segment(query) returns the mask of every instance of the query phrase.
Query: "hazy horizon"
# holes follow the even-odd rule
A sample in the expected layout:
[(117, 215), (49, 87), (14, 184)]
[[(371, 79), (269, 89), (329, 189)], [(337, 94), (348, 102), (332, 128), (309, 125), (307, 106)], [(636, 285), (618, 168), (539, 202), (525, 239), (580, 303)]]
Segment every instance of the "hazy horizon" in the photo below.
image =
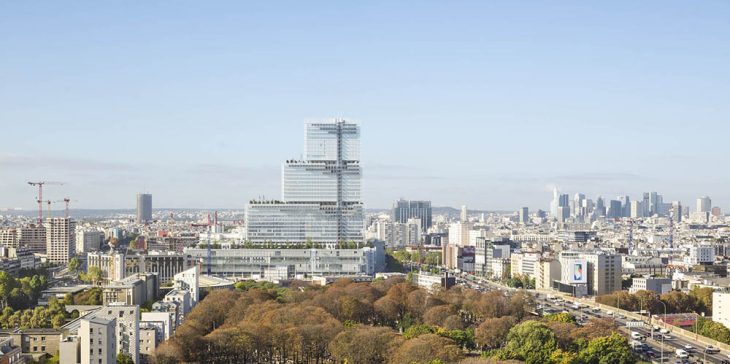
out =
[(656, 191), (693, 209), (697, 197), (710, 195), (713, 206), (730, 207), (730, 173), (725, 171), (730, 89), (729, 2), (713, 1), (698, 3), (668, 1), (587, 3), (578, 1), (518, 3), (450, 2), (397, 3), (393, 2), (339, 3), (245, 3), (222, 1), (214, 4), (189, 2), (121, 3), (76, 2), (66, 3), (7, 2), (0, 4), (0, 48), (0, 136), (0, 208), (34, 209), (36, 192), (26, 181), (49, 180), (68, 182), (63, 186), (47, 186), (43, 200), (70, 197), (77, 208), (130, 208), (138, 192), (152, 193), (154, 206), (240, 208), (256, 197), (280, 198), (280, 163), (302, 154), (304, 122), (335, 117), (352, 118), (362, 126), (363, 201), (367, 207), (387, 208), (397, 198), (433, 200), (433, 206), (467, 206), (482, 210), (515, 210), (520, 207), (548, 210), (553, 184), (571, 195), (581, 191), (591, 198), (627, 195), (636, 200), (642, 192)]

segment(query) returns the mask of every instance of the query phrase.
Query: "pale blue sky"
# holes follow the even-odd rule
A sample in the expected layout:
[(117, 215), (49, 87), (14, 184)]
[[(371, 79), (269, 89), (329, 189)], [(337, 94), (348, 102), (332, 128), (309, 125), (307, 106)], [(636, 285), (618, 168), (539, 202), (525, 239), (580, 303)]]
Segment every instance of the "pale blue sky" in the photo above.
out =
[(68, 186), (48, 188), (49, 198), (73, 197), (78, 208), (132, 208), (138, 190), (153, 193), (155, 207), (243, 207), (251, 197), (279, 197), (279, 170), (282, 160), (302, 154), (303, 121), (338, 116), (361, 121), (364, 195), (366, 207), (385, 207), (398, 197), (433, 200), (434, 204), (490, 209), (547, 208), (551, 196), (548, 186), (557, 184), (566, 192), (609, 196), (655, 190), (688, 204), (703, 193), (711, 196), (715, 205), (730, 207), (728, 156), (730, 101), (730, 2), (726, 1), (413, 1), (294, 1), (290, 2), (196, 1), (53, 2), (5, 1), (0, 4), (0, 207), (33, 208), (34, 190), (24, 182), (39, 179), (67, 181)]

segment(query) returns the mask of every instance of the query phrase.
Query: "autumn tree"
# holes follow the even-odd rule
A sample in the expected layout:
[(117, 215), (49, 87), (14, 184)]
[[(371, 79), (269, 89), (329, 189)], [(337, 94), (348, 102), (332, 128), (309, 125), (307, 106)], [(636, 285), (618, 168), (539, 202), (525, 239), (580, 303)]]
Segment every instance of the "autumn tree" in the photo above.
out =
[(433, 334), (425, 334), (404, 342), (393, 354), (389, 363), (395, 364), (432, 363), (439, 360), (443, 363), (452, 363), (457, 362), (462, 358), (463, 354), (461, 350), (452, 340)]
[(491, 349), (498, 348), (504, 345), (508, 334), (511, 328), (516, 324), (517, 320), (511, 316), (506, 316), (498, 318), (490, 318), (485, 320), (479, 325), (475, 331), (476, 344), (483, 348), (487, 348)]
[(328, 345), (328, 350), (335, 360), (340, 363), (353, 363), (374, 364), (386, 362), (395, 349), (399, 347), (403, 341), (392, 328), (357, 325), (355, 328), (347, 329), (339, 333)]

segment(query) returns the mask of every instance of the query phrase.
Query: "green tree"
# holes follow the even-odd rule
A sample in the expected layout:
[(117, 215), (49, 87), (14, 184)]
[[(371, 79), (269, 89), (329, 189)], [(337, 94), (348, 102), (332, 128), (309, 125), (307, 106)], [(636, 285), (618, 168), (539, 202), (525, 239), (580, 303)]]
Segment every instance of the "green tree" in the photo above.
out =
[(4, 308), (8, 303), (8, 296), (9, 298), (13, 289), (17, 287), (17, 281), (8, 273), (4, 271), (0, 270), (0, 308)]
[(69, 260), (68, 267), (69, 272), (75, 275), (77, 274), (79, 269), (81, 265), (80, 260), (76, 257), (74, 257)]
[(80, 279), (84, 281), (89, 282), (95, 285), (101, 281), (103, 277), (103, 273), (99, 267), (94, 266), (89, 268), (86, 274), (81, 274)]
[(117, 354), (117, 359), (116, 357), (117, 363), (118, 364), (134, 364), (134, 362), (131, 356), (127, 354), (121, 352)]
[(511, 329), (507, 337), (507, 341), (504, 348), (504, 352), (508, 358), (522, 360), (529, 364), (547, 363), (553, 351), (557, 349), (558, 345), (554, 334), (544, 323), (536, 321), (526, 321), (517, 325)]
[(544, 320), (554, 322), (573, 323), (572, 324), (576, 323), (576, 319), (575, 318), (572, 314), (565, 312), (561, 312), (559, 313), (549, 314), (544, 316)]
[(592, 364), (632, 364), (636, 363), (636, 358), (634, 357), (626, 339), (616, 332), (610, 336), (597, 338), (590, 341), (585, 349), (579, 353), (579, 358), (581, 363)]

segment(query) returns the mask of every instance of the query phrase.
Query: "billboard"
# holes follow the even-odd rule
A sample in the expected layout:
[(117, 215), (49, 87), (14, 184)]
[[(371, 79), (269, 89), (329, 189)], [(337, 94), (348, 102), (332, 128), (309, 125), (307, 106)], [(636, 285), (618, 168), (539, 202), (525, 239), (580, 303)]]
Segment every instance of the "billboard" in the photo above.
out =
[(569, 261), (570, 266), (569, 267), (569, 283), (587, 283), (587, 261), (584, 259), (576, 259)]

